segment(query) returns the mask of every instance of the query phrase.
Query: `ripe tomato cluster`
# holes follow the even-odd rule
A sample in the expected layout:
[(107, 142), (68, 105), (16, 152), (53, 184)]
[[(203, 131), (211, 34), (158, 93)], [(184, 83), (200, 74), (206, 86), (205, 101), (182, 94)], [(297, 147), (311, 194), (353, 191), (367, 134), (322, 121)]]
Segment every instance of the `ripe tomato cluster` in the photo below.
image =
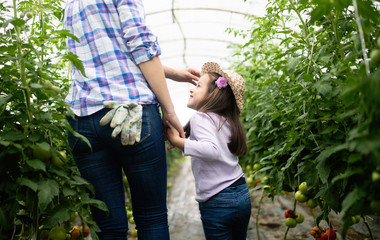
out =
[(331, 228), (326, 228), (325, 231), (322, 227), (316, 226), (314, 226), (310, 232), (311, 235), (317, 240), (335, 240), (336, 238), (336, 232)]
[(90, 228), (86, 225), (85, 225), (83, 230), (83, 226), (81, 226), (75, 225), (71, 230), (70, 232), (73, 239), (77, 239), (85, 237), (88, 237), (90, 233)]
[(287, 209), (284, 213), (285, 219), (285, 223), (287, 227), (292, 228), (297, 227), (295, 226), (299, 223), (302, 223), (304, 220), (304, 216), (302, 214), (298, 214), (294, 211), (290, 209)]

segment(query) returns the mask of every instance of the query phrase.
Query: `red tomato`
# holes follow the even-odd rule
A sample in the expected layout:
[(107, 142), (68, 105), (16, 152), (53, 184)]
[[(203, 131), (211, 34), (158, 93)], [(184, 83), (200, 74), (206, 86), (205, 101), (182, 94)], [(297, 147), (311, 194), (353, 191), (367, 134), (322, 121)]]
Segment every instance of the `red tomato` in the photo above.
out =
[(295, 212), (293, 210), (289, 209), (287, 209), (284, 214), (285, 216), (285, 218), (295, 218)]
[(330, 228), (326, 228), (325, 232), (323, 234), (322, 232), (321, 239), (322, 240), (335, 240), (336, 238), (336, 234), (334, 230)]

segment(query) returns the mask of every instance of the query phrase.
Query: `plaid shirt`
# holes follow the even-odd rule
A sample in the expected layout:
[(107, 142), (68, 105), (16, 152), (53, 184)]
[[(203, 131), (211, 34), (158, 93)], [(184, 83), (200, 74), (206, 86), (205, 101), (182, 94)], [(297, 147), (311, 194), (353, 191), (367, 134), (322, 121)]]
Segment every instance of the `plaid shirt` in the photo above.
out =
[(79, 39), (79, 43), (71, 38), (66, 39), (70, 51), (77, 55), (82, 62), (86, 73), (86, 77), (81, 74), (79, 70), (73, 67), (73, 82), (65, 102), (70, 104), (73, 111), (77, 116), (87, 116), (103, 108), (102, 102), (106, 100), (112, 100), (133, 102), (141, 104), (154, 104), (158, 102), (137, 65), (161, 54), (157, 39), (146, 25), (144, 8), (141, 0), (67, 0), (63, 26)]

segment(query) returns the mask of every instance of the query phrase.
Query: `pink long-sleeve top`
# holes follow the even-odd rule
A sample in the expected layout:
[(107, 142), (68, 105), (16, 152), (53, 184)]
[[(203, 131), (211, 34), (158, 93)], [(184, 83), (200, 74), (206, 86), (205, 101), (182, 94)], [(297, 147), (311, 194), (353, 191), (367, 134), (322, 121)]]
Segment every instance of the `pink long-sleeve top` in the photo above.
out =
[(185, 140), (183, 155), (191, 157), (192, 171), (195, 179), (196, 191), (196, 200), (199, 202), (204, 202), (230, 185), (244, 175), (241, 167), (238, 161), (238, 157), (234, 155), (229, 151), (228, 146), (229, 138), (231, 133), (230, 124), (222, 117), (214, 113), (206, 113), (196, 112), (190, 120), (191, 129), (189, 138)]

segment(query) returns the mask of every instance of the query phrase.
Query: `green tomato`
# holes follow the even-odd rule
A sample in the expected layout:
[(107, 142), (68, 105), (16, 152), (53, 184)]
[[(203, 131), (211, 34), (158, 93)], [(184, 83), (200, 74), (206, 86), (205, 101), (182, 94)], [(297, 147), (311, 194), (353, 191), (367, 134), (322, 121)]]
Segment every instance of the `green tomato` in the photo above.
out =
[(49, 239), (54, 240), (65, 240), (67, 235), (66, 234), (66, 230), (63, 228), (59, 226), (56, 226), (52, 228), (49, 233)]
[(50, 231), (45, 229), (41, 231), (40, 234), (40, 235), (39, 239), (44, 240), (48, 240), (49, 235)]
[(286, 226), (290, 228), (292, 228), (296, 227), (297, 223), (295, 219), (293, 218), (286, 218), (285, 221)]
[[(61, 158), (54, 153), (52, 155), (52, 163), (56, 166), (60, 168), (62, 168), (64, 165), (64, 163)], [(63, 151), (58, 152), (59, 155), (61, 155), (61, 157), (65, 159), (66, 157), (66, 153)]]
[(302, 192), (298, 190), (295, 194), (295, 198), (297, 201), (302, 203), (307, 201), (308, 199), (307, 195), (303, 194)]
[(307, 187), (307, 183), (306, 182), (302, 182), (299, 186), (299, 190), (304, 194), (307, 194), (308, 192)]
[(132, 217), (133, 217), (133, 213), (132, 210), (127, 210), (127, 215), (128, 219)]
[(372, 50), (370, 54), (371, 62), (375, 62), (375, 63), (380, 60), (380, 49), (376, 49)]
[(43, 143), (38, 143), (33, 146), (33, 156), (36, 158), (41, 160), (45, 162), (49, 160), (52, 156), (51, 149), (49, 144), (45, 142), (41, 142)]
[(131, 231), (131, 236), (133, 237), (137, 237), (138, 233), (137, 235), (137, 229), (135, 228), (134, 227)]
[(257, 163), (256, 162), (253, 166), (253, 170), (258, 170), (260, 167), (261, 166)]
[(372, 182), (376, 182), (376, 181), (380, 180), (380, 173), (376, 171), (373, 171), (372, 174)]
[(26, 17), (29, 19), (33, 17), (34, 16), (34, 12), (30, 11), (26, 13)]
[(302, 214), (298, 214), (296, 218), (295, 219), (297, 223), (301, 223), (304, 222), (304, 216)]
[(316, 207), (317, 205), (317, 201), (314, 199), (311, 198), (307, 200), (307, 206), (312, 209)]
[(351, 217), (352, 221), (352, 224), (355, 224), (360, 222), (360, 215), (356, 215)]

